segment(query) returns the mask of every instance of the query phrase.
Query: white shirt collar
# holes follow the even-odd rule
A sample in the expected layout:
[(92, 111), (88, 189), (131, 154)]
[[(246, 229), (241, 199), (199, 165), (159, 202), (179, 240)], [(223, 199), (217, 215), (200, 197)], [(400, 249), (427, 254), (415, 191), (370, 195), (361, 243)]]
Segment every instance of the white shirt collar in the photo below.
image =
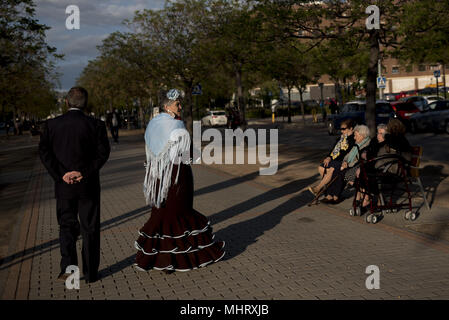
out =
[(81, 111), (81, 109), (77, 108), (69, 108), (69, 110), (67, 111), (76, 110)]

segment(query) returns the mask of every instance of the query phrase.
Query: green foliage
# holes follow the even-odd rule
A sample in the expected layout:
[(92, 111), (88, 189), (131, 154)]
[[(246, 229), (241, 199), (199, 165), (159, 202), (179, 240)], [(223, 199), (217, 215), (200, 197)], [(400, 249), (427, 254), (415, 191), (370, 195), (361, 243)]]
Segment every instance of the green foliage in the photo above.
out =
[(0, 103), (2, 107), (2, 113), (12, 111), (15, 115), (25, 113), (33, 117), (42, 117), (48, 114), (55, 104), (54, 82), (57, 76), (54, 72), (54, 60), (62, 58), (61, 55), (56, 54), (56, 49), (48, 46), (45, 40), (45, 32), (50, 28), (41, 24), (34, 18), (35, 10), (33, 0), (5, 0), (0, 3), (0, 93)]
[[(144, 10), (136, 13), (132, 19), (125, 21), (130, 30), (126, 33), (112, 33), (99, 47), (101, 55), (90, 62), (79, 79), (79, 83), (89, 88), (93, 101), (93, 106), (103, 110), (120, 106), (130, 107), (136, 99), (146, 106), (158, 105), (162, 93), (172, 87), (182, 88), (186, 94), (184, 102), (185, 118), (189, 127), (193, 118), (201, 117), (207, 108), (224, 108), (232, 102), (242, 110), (241, 114), (252, 117), (256, 111), (245, 112), (246, 106), (259, 105), (261, 100), (266, 107), (274, 99), (278, 99), (279, 85), (304, 91), (306, 85), (317, 82), (321, 75), (328, 75), (337, 86), (352, 84), (356, 87), (360, 86), (360, 80), (364, 80), (368, 100), (373, 102), (376, 94), (375, 81), (378, 58), (396, 55), (406, 60), (427, 61), (447, 61), (448, 25), (444, 12), (449, 12), (447, 1), (381, 1), (361, 0), (345, 1), (333, 0), (322, 2), (318, 1), (268, 0), (253, 1), (205, 0), (167, 1), (162, 10)], [(368, 31), (365, 25), (366, 14), (364, 9), (375, 3), (381, 11), (381, 30)], [(340, 100), (346, 101), (353, 98), (355, 92), (342, 89)], [(191, 96), (192, 89), (198, 82), (202, 84), (203, 94), (195, 97)], [(296, 106), (291, 106), (292, 115), (301, 109)], [(249, 91), (258, 88), (256, 96), (251, 96)], [(305, 114), (312, 108), (303, 104)]]

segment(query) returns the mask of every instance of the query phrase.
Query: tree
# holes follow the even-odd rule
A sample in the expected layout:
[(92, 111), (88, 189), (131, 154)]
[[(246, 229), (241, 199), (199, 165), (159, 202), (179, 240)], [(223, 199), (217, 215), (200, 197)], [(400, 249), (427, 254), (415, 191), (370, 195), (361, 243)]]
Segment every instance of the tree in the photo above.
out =
[(303, 116), (303, 121), (305, 122), (304, 104), (303, 99), (303, 94), (306, 88), (306, 85), (317, 80), (315, 75), (319, 71), (317, 64), (318, 60), (315, 59), (316, 54), (316, 50), (310, 51), (306, 51), (306, 46), (294, 40), (291, 39), (286, 41), (274, 42), (273, 46), (267, 52), (265, 73), (270, 75), (271, 78), (277, 80), (282, 86), (287, 88), (288, 92), (288, 122), (291, 123), (291, 90), (296, 87), (300, 95), (301, 105), (301, 112)]
[[(449, 20), (446, 13), (449, 12), (449, 2), (445, 1), (419, 1), (411, 5), (407, 5), (404, 10), (404, 18), (398, 30), (398, 34), (405, 40), (398, 46), (389, 50), (391, 55), (399, 59), (405, 64), (437, 63), (442, 64), (444, 72), (449, 62)], [(445, 73), (443, 73), (443, 82), (445, 83)]]
[[(59, 59), (63, 56), (56, 53), (56, 49), (47, 45), (45, 41), (45, 31), (50, 28), (40, 23), (34, 18), (35, 10), (33, 0), (5, 0), (0, 3), (0, 84), (2, 112), (12, 110), (14, 119), (23, 112), (43, 116), (52, 106), (54, 101), (53, 83), (56, 77), (54, 70), (54, 59)], [(17, 131), (19, 124), (14, 121)]]
[(205, 1), (183, 0), (178, 2), (167, 2), (163, 10), (155, 11), (146, 9), (141, 12), (137, 12), (133, 19), (127, 24), (136, 31), (136, 37), (140, 39), (144, 45), (151, 47), (151, 65), (158, 75), (160, 83), (166, 88), (173, 86), (180, 86), (185, 95), (184, 100), (184, 106), (183, 110), (187, 129), (191, 134), (193, 130), (193, 105), (192, 92), (193, 88), (201, 79), (204, 69), (204, 63), (198, 57), (198, 34), (200, 31), (199, 21), (206, 13)]
[(245, 91), (253, 86), (257, 77), (250, 76), (256, 73), (263, 69), (265, 63), (264, 58), (264, 53), (267, 49), (268, 42), (265, 39), (262, 27), (262, 21), (255, 11), (252, 5), (243, 1), (236, 1), (217, 0), (208, 2), (210, 9), (206, 19), (202, 19), (203, 29), (208, 31), (203, 34), (203, 45), (207, 46), (207, 50), (202, 51), (223, 67), (223, 70), (231, 77), (235, 79), (235, 85), (237, 101), (237, 106), (240, 111), (241, 121), (246, 126), (245, 111), (246, 113)]
[[(366, 75), (366, 98), (367, 102), (366, 113), (366, 121), (371, 130), (371, 135), (375, 135), (375, 110), (377, 67), (379, 59), (388, 55), (388, 48), (397, 48), (415, 36), (413, 34), (397, 32), (407, 17), (406, 12), (423, 11), (418, 1), (381, 1), (355, 0), (349, 1), (331, 0), (318, 2), (314, 1), (303, 1), (285, 0), (281, 1), (269, 0), (254, 1), (258, 4), (258, 10), (264, 14), (268, 28), (275, 29), (279, 38), (287, 39), (292, 38), (305, 41), (311, 48), (318, 47), (337, 41), (337, 44), (350, 44), (350, 50), (362, 50), (368, 53), (368, 63), (365, 69)], [(369, 16), (365, 11), (370, 5), (375, 5), (379, 8), (380, 14), (379, 28), (368, 29), (365, 23)], [(432, 26), (422, 33), (427, 33), (436, 27)], [(444, 15), (444, 11), (440, 11), (437, 15)]]

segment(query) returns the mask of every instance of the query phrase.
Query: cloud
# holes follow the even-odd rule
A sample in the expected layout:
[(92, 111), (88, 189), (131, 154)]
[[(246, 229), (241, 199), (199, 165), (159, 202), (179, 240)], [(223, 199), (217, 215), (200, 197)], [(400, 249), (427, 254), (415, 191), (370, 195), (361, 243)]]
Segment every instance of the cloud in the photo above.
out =
[[(117, 31), (124, 31), (126, 27), (122, 24), (123, 20), (133, 18), (135, 10), (150, 9), (158, 10), (164, 7), (165, 0), (152, 0), (148, 1), (140, 0), (99, 0), (95, 1), (87, 0), (36, 0), (36, 18), (42, 23), (50, 27), (46, 34), (48, 44), (58, 49), (57, 52), (65, 55), (64, 60), (58, 62), (59, 72), (64, 74), (61, 78), (62, 89), (67, 89), (74, 85), (75, 81), (89, 61), (95, 58), (99, 54), (96, 46), (101, 45), (102, 40), (107, 37), (110, 33)], [(80, 30), (67, 30), (65, 26), (65, 21), (68, 16), (65, 12), (67, 5), (77, 5), (80, 10)]]
[(57, 72), (61, 73), (62, 75), (60, 78), (61, 87), (63, 90), (67, 90), (74, 86), (75, 86), (76, 80), (80, 75), (85, 66), (87, 66), (87, 61), (85, 62), (81, 61), (77, 61), (77, 62), (67, 64), (59, 66), (57, 70)]
[(102, 40), (106, 38), (109, 34), (105, 34), (101, 35), (93, 35), (81, 36), (77, 37), (77, 36), (72, 37), (62, 49), (61, 51), (67, 56), (71, 56), (89, 57), (96, 56), (98, 53), (96, 46), (101, 44)]
[(81, 26), (97, 27), (100, 26), (120, 26), (124, 19), (132, 18), (136, 10), (151, 9), (159, 9), (163, 7), (164, 0), (142, 1), (138, 0), (130, 1), (107, 1), (103, 0), (94, 2), (87, 0), (62, 0), (58, 1), (52, 0), (36, 0), (37, 7), (36, 8), (37, 15), (43, 19), (43, 22), (49, 22), (51, 26), (54, 24), (65, 28), (65, 21), (68, 16), (65, 12), (67, 6), (72, 5), (78, 5), (80, 12), (80, 18)]

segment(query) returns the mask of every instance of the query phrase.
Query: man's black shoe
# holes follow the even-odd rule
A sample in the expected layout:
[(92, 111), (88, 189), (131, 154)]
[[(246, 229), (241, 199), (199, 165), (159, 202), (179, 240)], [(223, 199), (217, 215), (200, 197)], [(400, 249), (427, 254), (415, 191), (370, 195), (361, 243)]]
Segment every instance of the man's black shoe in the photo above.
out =
[(66, 273), (62, 272), (59, 274), (57, 279), (61, 281), (64, 281), (64, 283), (67, 279), (71, 274), (72, 273)]

